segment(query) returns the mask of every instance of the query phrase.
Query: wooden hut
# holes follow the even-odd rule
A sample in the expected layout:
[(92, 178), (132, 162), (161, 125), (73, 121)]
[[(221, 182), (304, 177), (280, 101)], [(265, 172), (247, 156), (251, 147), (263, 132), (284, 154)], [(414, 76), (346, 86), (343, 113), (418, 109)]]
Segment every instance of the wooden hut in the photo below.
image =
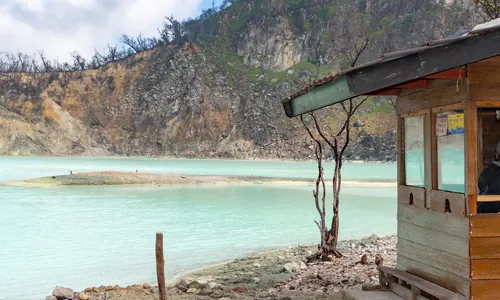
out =
[[(477, 27), (465, 34), (426, 43), (422, 47), (388, 54), (375, 61), (327, 77), (317, 81), (284, 100), (283, 105), (287, 116), (294, 117), (362, 95), (387, 95), (396, 96), (398, 167), (398, 228), (397, 265), (395, 269), (381, 268), (381, 289), (387, 289), (405, 299), (462, 299), (487, 300), (500, 299), (500, 215), (494, 211), (483, 211), (484, 204), (500, 201), (500, 195), (479, 191), (478, 182), (480, 173), (492, 163), (497, 145), (500, 141), (500, 21), (496, 20)], [(418, 169), (424, 171), (416, 175)]]

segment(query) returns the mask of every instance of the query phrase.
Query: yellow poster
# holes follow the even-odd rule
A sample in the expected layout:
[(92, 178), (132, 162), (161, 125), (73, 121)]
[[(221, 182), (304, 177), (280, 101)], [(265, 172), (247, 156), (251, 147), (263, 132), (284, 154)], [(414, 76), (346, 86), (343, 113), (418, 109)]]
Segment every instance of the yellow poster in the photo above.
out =
[(464, 134), (464, 114), (462, 113), (463, 114), (458, 114), (448, 115), (448, 134), (452, 135), (457, 134)]

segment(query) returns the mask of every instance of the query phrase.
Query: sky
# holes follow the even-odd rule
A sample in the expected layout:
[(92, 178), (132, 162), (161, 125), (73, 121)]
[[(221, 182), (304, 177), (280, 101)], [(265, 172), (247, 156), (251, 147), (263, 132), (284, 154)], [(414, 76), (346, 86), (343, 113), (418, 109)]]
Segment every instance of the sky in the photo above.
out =
[[(212, 0), (0, 0), (0, 52), (15, 52), (34, 53), (42, 49), (48, 58), (63, 61), (69, 60), (71, 51), (76, 51), (85, 57), (91, 57), (94, 53), (94, 49), (101, 51), (110, 43), (115, 44), (123, 33), (135, 36), (141, 33), (145, 36), (157, 36), (157, 28), (161, 27), (165, 16), (172, 15), (178, 19), (184, 19), (197, 16), (203, 8), (208, 8), (212, 6)], [(222, 1), (217, 0), (216, 5)]]

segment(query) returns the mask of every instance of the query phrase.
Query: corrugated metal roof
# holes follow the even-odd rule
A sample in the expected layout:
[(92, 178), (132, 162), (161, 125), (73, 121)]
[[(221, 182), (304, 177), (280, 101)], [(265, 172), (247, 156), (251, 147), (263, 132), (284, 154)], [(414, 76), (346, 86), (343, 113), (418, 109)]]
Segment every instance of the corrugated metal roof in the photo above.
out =
[(421, 47), (397, 51), (385, 54), (378, 59), (340, 72), (328, 75), (321, 79), (317, 80), (306, 86), (297, 92), (283, 100), (283, 102), (287, 102), (306, 93), (310, 90), (330, 82), (338, 77), (352, 72), (358, 70), (376, 65), (382, 64), (395, 59), (399, 59), (413, 54), (427, 51), (434, 48), (440, 47), (478, 35), (485, 32), (500, 30), (500, 19), (497, 19), (477, 26), (471, 30), (463, 29), (448, 37), (443, 39), (430, 41), (423, 44)]

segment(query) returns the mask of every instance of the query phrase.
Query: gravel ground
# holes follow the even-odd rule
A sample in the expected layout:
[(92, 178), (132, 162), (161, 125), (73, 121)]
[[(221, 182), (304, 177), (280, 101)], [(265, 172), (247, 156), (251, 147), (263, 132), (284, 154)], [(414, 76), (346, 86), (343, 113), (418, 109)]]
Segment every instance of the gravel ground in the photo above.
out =
[[(359, 288), (378, 285), (378, 272), (375, 263), (375, 256), (380, 255), (383, 259), (383, 265), (394, 267), (396, 260), (396, 244), (397, 240), (395, 236), (383, 237), (375, 235), (363, 239), (339, 242), (339, 249), (345, 257), (328, 262), (320, 262), (306, 263), (305, 257), (309, 255), (316, 250), (318, 246), (308, 245), (303, 245), (259, 254), (227, 263), (190, 272), (175, 278), (167, 283), (167, 299), (173, 299), (274, 299), (278, 300), (301, 299), (342, 299), (341, 292), (344, 288)], [(90, 287), (82, 292), (73, 294), (73, 299), (90, 300), (108, 300), (112, 299), (131, 300), (149, 300), (158, 299), (158, 288), (147, 284), (125, 287), (113, 286)], [(368, 259), (366, 264), (359, 263), (363, 254)], [(53, 296), (49, 296), (47, 300), (54, 300)]]

